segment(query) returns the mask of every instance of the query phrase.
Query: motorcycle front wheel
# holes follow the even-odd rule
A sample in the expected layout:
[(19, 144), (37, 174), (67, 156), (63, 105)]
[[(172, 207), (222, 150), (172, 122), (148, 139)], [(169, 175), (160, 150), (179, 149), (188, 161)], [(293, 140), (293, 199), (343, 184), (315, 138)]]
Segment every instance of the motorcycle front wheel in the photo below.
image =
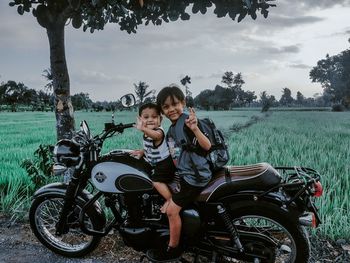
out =
[(247, 232), (252, 234), (256, 233), (264, 236), (271, 240), (276, 245), (267, 247), (265, 242), (254, 241), (254, 238), (244, 238), (244, 234), (241, 238), (245, 239), (243, 246), (249, 249), (253, 249), (266, 254), (268, 259), (257, 259), (252, 262), (273, 263), (306, 263), (309, 261), (310, 253), (310, 248), (309, 239), (305, 227), (299, 225), (293, 217), (293, 216), (275, 205), (265, 202), (244, 202), (246, 203), (237, 205), (240, 207), (235, 206), (235, 204), (231, 204), (229, 211), (233, 223), (239, 231)]
[[(81, 231), (79, 223), (79, 214), (85, 202), (85, 201), (80, 198), (76, 199), (72, 210), (67, 217), (68, 232), (58, 236), (55, 234), (56, 230), (56, 225), (59, 220), (61, 210), (63, 206), (65, 197), (64, 193), (52, 193), (35, 199), (34, 199), (30, 208), (29, 215), (30, 225), (33, 232), (40, 242), (55, 253), (68, 257), (81, 257), (93, 251), (98, 245), (101, 239), (101, 237), (87, 235)], [(93, 216), (88, 210), (87, 212), (85, 223), (91, 230), (98, 226), (96, 226), (93, 220)]]

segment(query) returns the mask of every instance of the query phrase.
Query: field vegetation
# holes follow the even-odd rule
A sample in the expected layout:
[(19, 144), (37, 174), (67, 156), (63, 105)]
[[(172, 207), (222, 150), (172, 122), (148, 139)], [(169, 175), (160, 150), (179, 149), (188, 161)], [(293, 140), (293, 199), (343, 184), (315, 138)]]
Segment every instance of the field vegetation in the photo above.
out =
[[(294, 111), (281, 111), (264, 114), (257, 110), (238, 111), (202, 111), (198, 112), (198, 117), (209, 117), (213, 119), (219, 128), (223, 130), (230, 147), (231, 157), (230, 164), (237, 165), (250, 164), (260, 162), (268, 162), (275, 166), (305, 166), (318, 170), (322, 176), (322, 183), (325, 189), (323, 197), (317, 200), (323, 224), (316, 232), (334, 239), (345, 238), (350, 240), (350, 218), (348, 214), (350, 210), (350, 173), (349, 169), (350, 157), (350, 112), (328, 112), (314, 111), (310, 112)], [(55, 119), (53, 112), (22, 112), (18, 113), (0, 113), (0, 211), (6, 213), (14, 218), (26, 216), (27, 211), (30, 204), (30, 197), (34, 190), (34, 185), (24, 169), (19, 167), (22, 160), (33, 157), (33, 153), (40, 144), (54, 144), (56, 140)], [(123, 136), (116, 136), (107, 141), (104, 148), (104, 152), (117, 148), (141, 148), (141, 134), (134, 129), (128, 129)], [(104, 122), (110, 122), (112, 113), (100, 112), (76, 112), (76, 128), (81, 120), (86, 119), (94, 135), (102, 131)], [(116, 112), (115, 121), (126, 123), (135, 121), (136, 112)], [(170, 123), (166, 119), (163, 124), (166, 130)], [(58, 177), (50, 180), (59, 180)]]

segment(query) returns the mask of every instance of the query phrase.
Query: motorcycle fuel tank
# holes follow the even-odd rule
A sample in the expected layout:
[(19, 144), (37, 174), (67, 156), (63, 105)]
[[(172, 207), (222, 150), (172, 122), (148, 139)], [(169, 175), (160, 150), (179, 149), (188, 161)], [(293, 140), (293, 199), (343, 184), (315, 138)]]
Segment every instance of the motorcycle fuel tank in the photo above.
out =
[(121, 163), (115, 162), (107, 162), (109, 161), (100, 163), (93, 167), (91, 175), (92, 182), (97, 189), (104, 192), (115, 193), (122, 193), (133, 192), (148, 191), (153, 189), (153, 185), (152, 182), (146, 174), (139, 170), (129, 165)]

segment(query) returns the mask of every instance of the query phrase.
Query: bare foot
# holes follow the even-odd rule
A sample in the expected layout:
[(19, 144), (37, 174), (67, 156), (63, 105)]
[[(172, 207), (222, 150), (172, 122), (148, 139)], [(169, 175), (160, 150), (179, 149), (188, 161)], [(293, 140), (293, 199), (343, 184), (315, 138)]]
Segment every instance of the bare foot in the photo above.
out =
[(164, 213), (165, 215), (168, 206), (170, 202), (168, 201), (166, 201), (160, 209), (161, 213)]

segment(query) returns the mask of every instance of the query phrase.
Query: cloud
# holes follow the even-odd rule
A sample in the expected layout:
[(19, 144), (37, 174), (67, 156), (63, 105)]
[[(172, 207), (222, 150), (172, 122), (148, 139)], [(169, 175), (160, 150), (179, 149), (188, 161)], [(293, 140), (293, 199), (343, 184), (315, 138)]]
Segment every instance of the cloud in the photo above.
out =
[(110, 76), (103, 72), (94, 71), (83, 69), (77, 72), (72, 72), (71, 77), (75, 81), (80, 84), (96, 85), (116, 82), (121, 83), (127, 83), (131, 81), (128, 77), (124, 76), (117, 76), (119, 75), (114, 76)]
[(281, 15), (273, 13), (271, 16), (271, 21), (274, 23), (269, 23), (270, 26), (281, 28), (298, 26), (300, 25), (311, 24), (323, 21), (325, 19), (320, 17), (314, 16), (295, 15), (293, 16)]
[(336, 5), (345, 6), (346, 6), (350, 5), (350, 0), (306, 0), (302, 1), (298, 1), (300, 6), (304, 7), (313, 8), (320, 8), (324, 9), (326, 8), (330, 8)]
[(288, 65), (289, 67), (299, 69), (310, 69), (313, 67), (305, 64), (299, 63), (292, 63)]
[(331, 8), (337, 6), (345, 7), (349, 7), (350, 5), (350, 0), (301, 0), (297, 1), (283, 0), (280, 0), (276, 1), (277, 8), (271, 8), (270, 10), (276, 9), (280, 10), (285, 14), (293, 14), (295, 15), (304, 14), (314, 10), (322, 10)]

